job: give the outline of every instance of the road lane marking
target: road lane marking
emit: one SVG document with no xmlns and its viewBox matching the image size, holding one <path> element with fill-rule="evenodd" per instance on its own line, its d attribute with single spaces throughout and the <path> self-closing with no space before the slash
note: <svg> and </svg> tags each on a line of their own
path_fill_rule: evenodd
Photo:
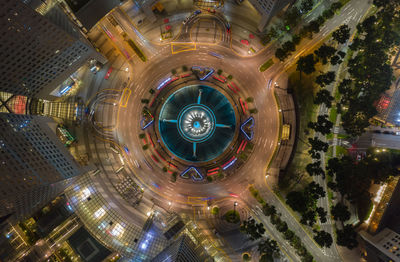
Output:
<svg viewBox="0 0 400 262">
<path fill-rule="evenodd" d="M 197 49 L 196 43 L 192 42 L 186 42 L 188 43 L 180 42 L 182 43 L 176 42 L 172 42 L 171 45 L 171 53 L 174 54 L 175 54 L 188 51 L 193 51 Z"/>
<path fill-rule="evenodd" d="M 127 107 L 128 101 L 130 97 L 131 93 L 131 90 L 127 88 L 126 87 L 123 91 L 120 101 L 119 105 L 121 106 L 119 107 L 125 107 L 123 108 Z"/>
</svg>

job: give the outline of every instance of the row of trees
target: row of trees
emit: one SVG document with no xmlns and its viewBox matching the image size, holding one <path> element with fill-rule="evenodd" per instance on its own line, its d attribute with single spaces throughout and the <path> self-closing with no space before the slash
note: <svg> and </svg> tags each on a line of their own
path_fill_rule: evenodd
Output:
<svg viewBox="0 0 400 262">
<path fill-rule="evenodd" d="M 293 35 L 291 40 L 283 43 L 281 47 L 276 50 L 275 55 L 279 60 L 283 61 L 289 56 L 296 50 L 296 46 L 300 43 L 301 39 L 305 37 L 312 38 L 313 34 L 320 32 L 320 28 L 325 22 L 327 20 L 333 17 L 336 11 L 337 11 L 342 7 L 342 3 L 339 1 L 332 4 L 329 9 L 325 10 L 320 16 L 303 27 L 299 31 L 298 29 L 298 34 Z M 298 24 L 301 17 L 302 7 L 305 7 L 303 11 L 307 11 L 310 6 L 310 1 L 304 1 L 301 5 L 300 10 L 294 7 L 287 12 L 284 20 L 286 25 L 293 27 Z M 343 35 L 338 32 L 335 36 L 335 39 L 340 40 Z M 335 57 L 336 62 L 339 57 Z"/>
<path fill-rule="evenodd" d="M 400 21 L 400 1 L 378 0 L 374 0 L 374 4 L 380 9 L 375 14 L 370 16 L 357 25 L 358 35 L 350 46 L 353 54 L 348 64 L 348 68 L 349 78 L 342 81 L 339 86 L 339 92 L 343 95 L 340 104 L 348 108 L 342 115 L 343 127 L 348 134 L 352 136 L 358 136 L 362 134 L 369 125 L 369 121 L 377 112 L 374 103 L 384 91 L 390 88 L 393 73 L 390 64 L 389 51 L 394 47 L 400 45 L 400 37 L 398 32 Z"/>
<path fill-rule="evenodd" d="M 297 254 L 302 257 L 302 261 L 309 262 L 313 262 L 313 256 L 310 254 L 302 243 L 300 238 L 294 234 L 294 232 L 289 229 L 287 223 L 281 219 L 281 215 L 276 210 L 275 206 L 267 204 L 259 193 L 254 187 L 250 187 L 249 189 L 251 193 L 257 200 L 261 204 L 264 215 L 269 216 L 271 223 L 275 226 L 278 231 L 282 233 L 284 237 L 296 250 Z M 265 231 L 262 223 L 256 223 L 253 219 L 249 219 L 241 225 L 241 231 L 249 235 L 251 240 L 255 240 L 261 238 Z"/>
<path fill-rule="evenodd" d="M 293 191 L 288 193 L 286 197 L 286 203 L 295 211 L 301 214 L 300 223 L 313 227 L 317 218 L 324 224 L 327 220 L 327 212 L 321 207 L 317 207 L 317 199 L 325 197 L 326 193 L 320 185 L 313 181 L 306 186 L 302 191 Z M 331 45 L 323 44 L 313 53 L 299 58 L 297 62 L 297 71 L 309 75 L 316 72 L 316 63 L 336 65 L 342 63 L 345 56 L 345 52 L 339 51 Z M 305 171 L 311 176 L 321 176 L 325 179 L 325 172 L 322 166 L 321 159 L 321 152 L 328 152 L 329 144 L 321 140 L 316 136 L 307 139 L 310 147 L 308 152 L 312 159 L 312 162 L 306 165 Z M 314 104 L 320 105 L 324 103 L 327 108 L 331 108 L 334 99 L 329 91 L 324 88 L 334 82 L 336 76 L 334 71 L 322 72 L 315 77 L 315 82 L 320 88 L 314 99 Z M 309 122 L 307 126 L 316 132 L 325 135 L 331 133 L 333 123 L 329 120 L 328 115 L 318 115 L 316 122 Z M 314 239 L 321 247 L 330 247 L 333 242 L 332 236 L 327 232 L 323 230 L 319 231 L 314 228 Z M 333 32 L 333 40 L 338 44 L 342 44 L 346 42 L 350 35 L 350 30 L 347 25 L 343 25 Z"/>
<path fill-rule="evenodd" d="M 249 218 L 241 223 L 240 229 L 243 233 L 247 234 L 252 241 L 262 239 L 258 244 L 258 250 L 260 254 L 260 258 L 259 261 L 273 261 L 273 257 L 279 257 L 279 250 L 277 242 L 263 236 L 266 231 L 262 223 L 257 223 L 253 218 Z"/>
<path fill-rule="evenodd" d="M 291 230 L 289 229 L 287 224 L 285 221 L 281 220 L 280 215 L 276 210 L 275 206 L 265 203 L 262 208 L 264 215 L 269 216 L 270 218 L 271 223 L 276 227 L 278 231 L 282 233 L 284 238 L 295 248 L 298 255 L 302 257 L 302 261 L 313 261 L 313 258 L 311 254 L 310 254 L 302 243 L 300 238 Z"/>
</svg>

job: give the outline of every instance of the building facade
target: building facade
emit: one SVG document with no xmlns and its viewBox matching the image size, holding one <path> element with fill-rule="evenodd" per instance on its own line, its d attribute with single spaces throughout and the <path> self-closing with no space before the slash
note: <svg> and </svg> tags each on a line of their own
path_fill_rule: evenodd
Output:
<svg viewBox="0 0 400 262">
<path fill-rule="evenodd" d="M 177 240 L 167 247 L 151 261 L 153 262 L 158 262 L 169 261 L 173 262 L 178 261 L 185 261 L 198 262 L 213 261 L 211 257 L 207 254 L 204 248 L 200 244 L 196 245 L 188 235 L 184 234 L 177 239 Z"/>
<path fill-rule="evenodd" d="M 1 172 L 0 181 L 0 216 L 13 215 L 13 218 L 19 219 L 29 215 L 41 208 L 48 202 L 53 199 L 75 180 L 73 179 L 84 172 L 75 161 L 59 140 L 55 133 L 56 123 L 49 118 L 40 116 L 21 115 L 0 113 L 0 168 Z"/>
<path fill-rule="evenodd" d="M 40 1 L 40 5 L 36 1 L 0 0 L 0 31 L 0 58 L 1 62 L 0 75 L 0 90 L 13 94 L 52 100 L 60 96 L 60 85 L 74 72 L 90 59 L 95 59 L 105 63 L 106 59 L 96 51 L 64 13 L 56 2 L 50 5 L 50 1 Z M 43 8 L 46 3 L 48 8 Z"/>
<path fill-rule="evenodd" d="M 274 16 L 292 1 L 293 0 L 249 0 L 249 1 L 260 14 L 261 15 L 261 19 L 259 23 L 258 28 L 259 31 L 263 31 L 265 27 L 273 16 Z"/>
<path fill-rule="evenodd" d="M 379 262 L 400 261 L 400 235 L 388 228 L 385 228 L 377 234 L 373 236 L 364 231 L 359 233 L 363 240 L 367 258 L 367 262 Z"/>
</svg>

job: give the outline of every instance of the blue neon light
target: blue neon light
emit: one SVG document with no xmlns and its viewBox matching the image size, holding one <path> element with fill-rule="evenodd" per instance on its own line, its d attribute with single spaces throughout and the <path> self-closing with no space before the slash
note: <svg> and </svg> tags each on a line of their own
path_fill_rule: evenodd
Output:
<svg viewBox="0 0 400 262">
<path fill-rule="evenodd" d="M 60 93 L 62 95 L 69 91 L 72 87 L 73 86 L 67 86 L 61 90 Z"/>
<path fill-rule="evenodd" d="M 198 79 L 201 81 L 205 80 L 206 79 L 214 73 L 214 69 L 213 68 L 209 68 L 207 67 L 203 69 L 202 67 L 198 66 L 193 66 L 192 69 L 199 70 L 201 73 L 202 69 L 204 70 L 208 69 L 211 71 L 204 76 Z"/>
<path fill-rule="evenodd" d="M 198 170 L 194 167 L 190 167 L 188 168 L 184 171 L 182 172 L 180 176 L 183 177 L 184 177 L 184 175 L 188 172 L 192 170 L 194 170 L 200 178 L 196 178 L 193 176 L 190 177 L 195 181 L 199 181 L 204 179 L 204 178 Z"/>
<path fill-rule="evenodd" d="M 254 136 L 254 132 L 252 129 L 250 133 L 250 136 L 248 133 L 244 131 L 244 126 L 250 121 L 252 121 L 251 125 L 248 127 L 251 129 L 254 127 L 255 122 L 253 117 L 248 118 L 243 124 L 242 124 L 240 128 L 244 135 L 246 136 L 247 140 L 252 140 Z"/>
<path fill-rule="evenodd" d="M 154 119 L 153 119 L 148 123 L 144 126 L 143 127 L 144 121 L 146 119 L 142 119 L 140 123 L 142 131 L 143 130 L 147 128 L 147 127 L 151 125 L 154 121 Z"/>
<path fill-rule="evenodd" d="M 227 165 L 222 169 L 225 170 L 234 164 L 237 160 L 236 156 L 235 159 L 234 159 Z"/>
<path fill-rule="evenodd" d="M 167 82 L 171 80 L 171 77 L 168 78 L 161 83 L 157 88 L 157 90 L 159 90 L 167 83 L 169 83 Z"/>
</svg>

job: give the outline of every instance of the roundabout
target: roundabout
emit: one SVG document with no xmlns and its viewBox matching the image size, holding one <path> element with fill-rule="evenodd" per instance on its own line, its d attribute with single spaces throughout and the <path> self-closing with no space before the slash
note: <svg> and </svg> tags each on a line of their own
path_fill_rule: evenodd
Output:
<svg viewBox="0 0 400 262">
<path fill-rule="evenodd" d="M 158 117 L 158 130 L 164 143 L 172 154 L 188 162 L 203 163 L 213 160 L 219 156 L 225 151 L 232 141 L 236 130 L 236 117 L 232 106 L 227 98 L 220 92 L 210 87 L 201 85 L 193 85 L 184 87 L 176 91 L 168 97 L 166 102 L 162 106 L 161 110 Z"/>
<path fill-rule="evenodd" d="M 253 200 L 248 193 L 248 184 L 264 183 L 266 169 L 278 143 L 279 122 L 278 108 L 272 89 L 267 88 L 267 82 L 264 75 L 248 68 L 258 68 L 259 60 L 251 58 L 247 60 L 235 55 L 229 47 L 221 45 L 198 45 L 196 50 L 176 53 L 172 52 L 170 46 L 158 46 L 158 56 L 149 57 L 148 62 L 136 64 L 129 73 L 129 82 L 114 92 L 119 93 L 119 99 L 109 105 L 108 100 L 114 93 L 100 93 L 101 101 L 93 101 L 90 111 L 96 123 L 96 140 L 103 141 L 104 146 L 97 146 L 98 149 L 107 151 L 105 161 L 100 160 L 102 172 L 86 185 L 100 198 L 104 207 L 112 204 L 107 219 L 115 221 L 112 217 L 118 217 L 119 225 L 126 225 L 122 238 L 132 239 L 124 246 L 107 239 L 107 244 L 129 257 L 133 251 L 143 255 L 147 251 L 140 248 L 144 243 L 155 241 L 162 237 L 149 240 L 148 235 L 137 232 L 153 214 L 178 214 L 186 219 L 195 214 L 201 216 L 207 215 L 207 206 L 215 205 L 225 212 L 232 200 L 239 201 L 240 220 L 245 219 L 251 213 L 246 209 L 246 203 Z M 222 225 L 217 217 L 216 227 L 223 227 L 226 221 L 230 226 L 237 227 L 238 224 L 229 224 L 226 220 Z M 90 229 L 98 233 L 98 225 Z M 86 221 L 92 221 L 96 219 L 87 216 Z M 82 206 L 81 217 L 87 210 Z M 113 122 L 112 129 L 107 124 Z M 211 52 L 220 56 L 208 55 Z M 114 164 L 111 154 L 117 161 Z"/>
</svg>

